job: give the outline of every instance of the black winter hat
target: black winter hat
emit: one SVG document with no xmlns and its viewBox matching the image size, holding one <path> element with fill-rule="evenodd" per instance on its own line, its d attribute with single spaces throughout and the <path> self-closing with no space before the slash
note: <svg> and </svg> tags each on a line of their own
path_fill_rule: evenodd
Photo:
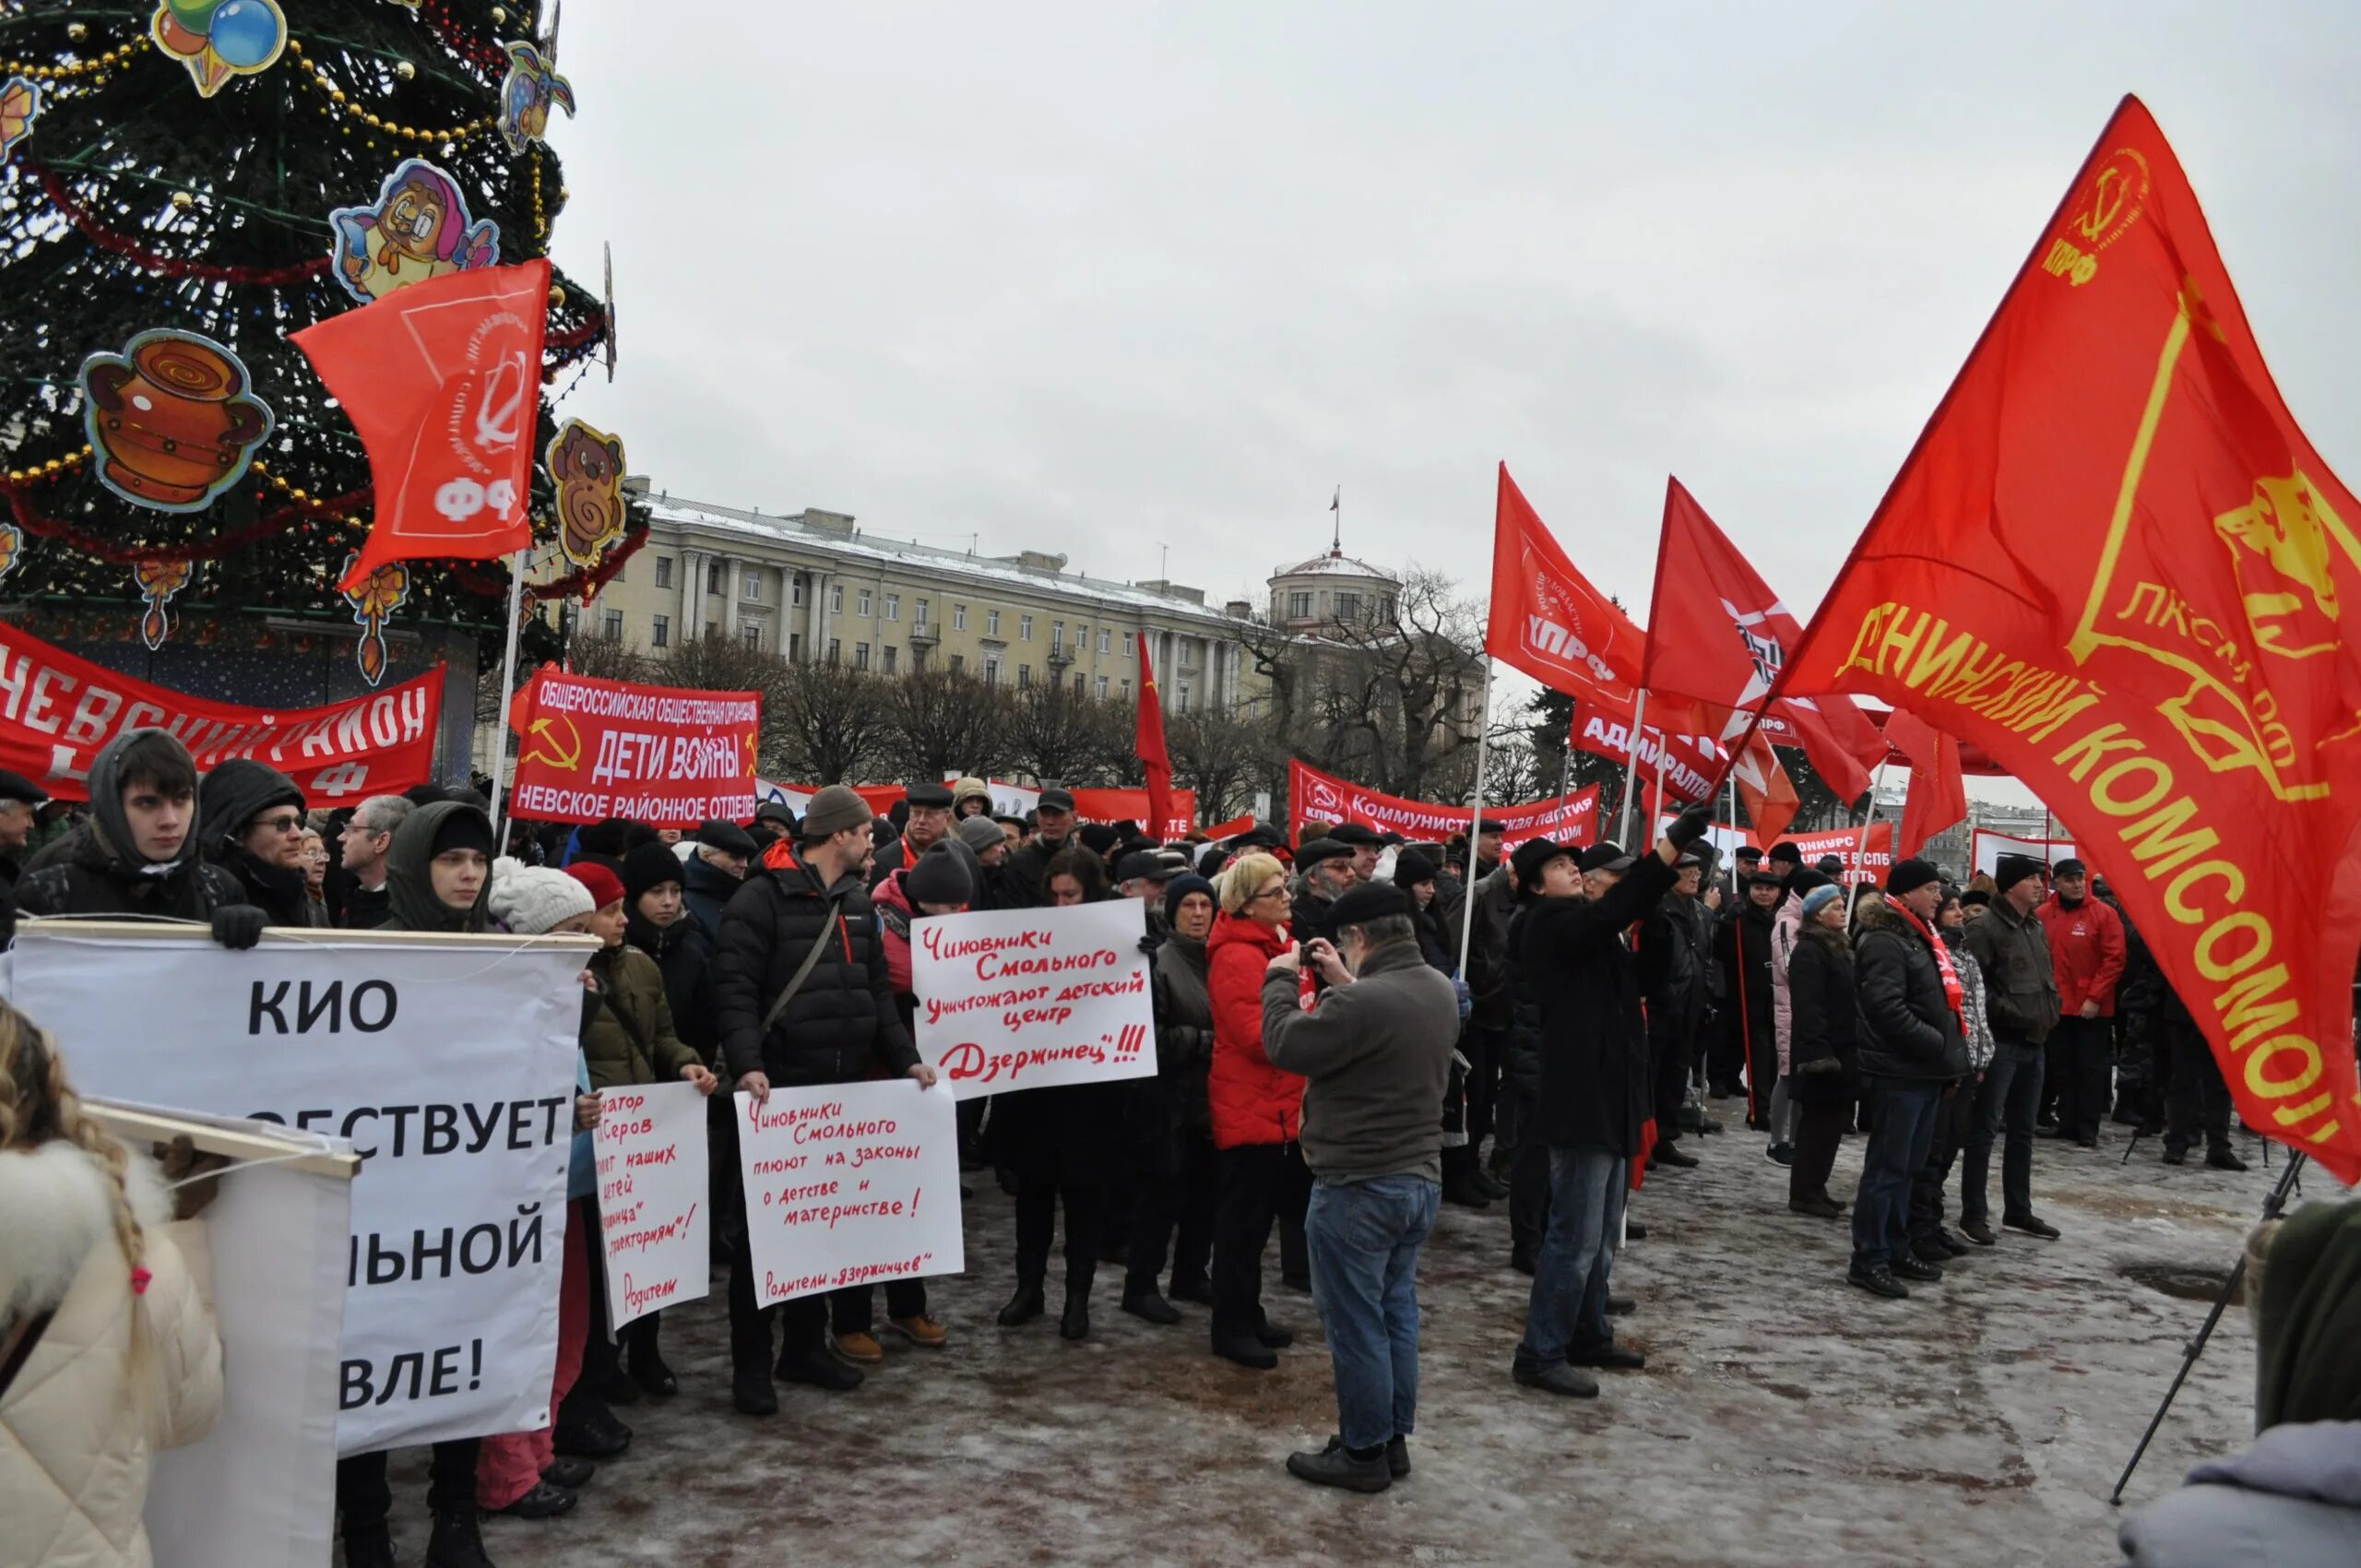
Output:
<svg viewBox="0 0 2361 1568">
<path fill-rule="evenodd" d="M 1295 853 L 1295 863 L 1299 870 L 1307 870 L 1315 865 L 1332 860 L 1349 860 L 1355 854 L 1352 846 L 1332 837 L 1323 837 L 1302 844 Z"/>
<path fill-rule="evenodd" d="M 2052 878 L 2061 879 L 2071 876 L 2087 876 L 2088 869 L 2084 861 L 2078 858 L 2069 857 L 2056 861 L 2051 868 Z"/>
<path fill-rule="evenodd" d="M 35 808 L 42 804 L 51 797 L 30 780 L 17 773 L 0 770 L 0 801 L 15 801 Z"/>
<path fill-rule="evenodd" d="M 1782 861 L 1800 866 L 1802 862 L 1800 849 L 1793 841 L 1783 840 L 1769 850 L 1767 860 L 1774 861 Z"/>
<path fill-rule="evenodd" d="M 1579 857 L 1578 865 L 1585 873 L 1602 870 L 1620 873 L 1629 870 L 1635 862 L 1636 857 L 1612 842 L 1603 842 L 1584 849 Z"/>
<path fill-rule="evenodd" d="M 934 843 L 904 875 L 904 888 L 914 904 L 946 904 L 965 906 L 973 899 L 973 882 L 965 861 L 948 841 Z"/>
<path fill-rule="evenodd" d="M 744 829 L 731 823 L 717 819 L 708 821 L 697 828 L 694 837 L 699 846 L 750 858 L 759 851 L 752 836 Z"/>
<path fill-rule="evenodd" d="M 1193 873 L 1184 873 L 1170 880 L 1165 886 L 1162 902 L 1168 925 L 1176 924 L 1178 910 L 1182 900 L 1192 893 L 1204 894 L 1213 901 L 1217 910 L 1219 906 L 1218 893 L 1206 877 Z"/>
<path fill-rule="evenodd" d="M 949 809 L 954 803 L 954 795 L 950 786 L 935 781 L 919 781 L 908 786 L 905 796 L 908 805 L 916 808 L 935 808 Z"/>
<path fill-rule="evenodd" d="M 678 884 L 684 878 L 682 864 L 672 848 L 658 841 L 651 841 L 631 850 L 623 859 L 622 874 L 628 908 L 635 909 L 639 899 L 645 893 L 668 882 Z"/>
<path fill-rule="evenodd" d="M 1884 889 L 1891 896 L 1903 896 L 1929 884 L 1940 883 L 1941 879 L 1940 870 L 1931 862 L 1921 859 L 1911 858 L 1897 861 L 1889 871 Z"/>
<path fill-rule="evenodd" d="M 2011 854 L 2004 854 L 1999 858 L 1994 873 L 1996 892 L 2005 893 L 2017 884 L 2030 877 L 2039 876 L 2044 869 L 2044 861 L 2034 857 Z"/>
<path fill-rule="evenodd" d="M 1393 876 L 1393 885 L 1406 889 L 1422 884 L 1434 883 L 1438 875 L 1438 869 L 1433 860 L 1421 850 L 1414 848 L 1405 848 L 1397 851 Z"/>
<path fill-rule="evenodd" d="M 1381 846 L 1384 841 L 1383 837 L 1374 829 L 1363 824 L 1353 822 L 1344 822 L 1328 828 L 1326 837 L 1357 848 Z"/>
<path fill-rule="evenodd" d="M 1121 836 L 1112 825 L 1101 823 L 1087 823 L 1077 829 L 1075 835 L 1080 843 L 1093 853 L 1104 857 L 1107 851 L 1121 842 Z"/>
<path fill-rule="evenodd" d="M 1551 860 L 1561 856 L 1580 861 L 1580 852 L 1576 846 L 1558 843 L 1545 838 L 1535 838 L 1519 845 L 1509 855 L 1518 885 L 1522 888 L 1537 889 L 1542 867 Z"/>
<path fill-rule="evenodd" d="M 1408 894 L 1392 884 L 1378 882 L 1357 885 L 1338 897 L 1325 915 L 1325 932 L 1334 942 L 1347 926 L 1361 926 L 1384 917 L 1412 914 L 1415 907 Z"/>
</svg>

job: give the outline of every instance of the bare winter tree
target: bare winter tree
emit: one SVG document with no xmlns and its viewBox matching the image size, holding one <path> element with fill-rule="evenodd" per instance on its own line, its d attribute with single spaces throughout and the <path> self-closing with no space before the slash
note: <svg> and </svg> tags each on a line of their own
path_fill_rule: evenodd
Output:
<svg viewBox="0 0 2361 1568">
<path fill-rule="evenodd" d="M 1167 746 L 1173 764 L 1176 785 L 1194 790 L 1200 825 L 1222 821 L 1246 807 L 1248 797 L 1264 777 L 1277 734 L 1269 719 L 1250 719 L 1206 707 L 1166 718 Z"/>
<path fill-rule="evenodd" d="M 567 662 L 574 672 L 594 678 L 629 682 L 648 680 L 649 660 L 630 645 L 619 639 L 598 636 L 576 636 L 567 647 Z"/>
<path fill-rule="evenodd" d="M 911 778 L 934 778 L 953 771 L 982 777 L 1013 760 L 1008 694 L 967 672 L 931 669 L 913 672 L 886 685 L 893 731 L 888 742 L 890 764 Z"/>
<path fill-rule="evenodd" d="M 646 679 L 669 686 L 699 691 L 758 693 L 762 700 L 762 715 L 757 751 L 765 765 L 776 766 L 777 758 L 791 746 L 792 738 L 784 707 L 788 667 L 779 656 L 722 635 L 691 637 L 647 659 Z"/>
<path fill-rule="evenodd" d="M 1132 731 L 1125 725 L 1131 708 L 1096 700 L 1069 686 L 1041 684 L 1015 693 L 1008 711 L 1010 760 L 1039 779 L 1086 783 L 1119 775 L 1132 762 Z"/>
<path fill-rule="evenodd" d="M 1482 619 L 1475 602 L 1455 597 L 1453 581 L 1435 570 L 1413 566 L 1393 598 L 1368 600 L 1349 615 L 1334 619 L 1301 654 L 1307 668 L 1298 685 L 1298 727 L 1281 732 L 1295 740 L 1305 719 L 1325 733 L 1324 752 L 1346 772 L 1387 792 L 1419 799 L 1451 799 L 1471 788 L 1478 717 L 1473 713 L 1483 686 Z"/>
<path fill-rule="evenodd" d="M 865 781 L 887 762 L 894 738 L 889 685 L 876 675 L 840 664 L 784 664 L 776 707 L 781 737 L 776 758 L 766 752 L 765 763 L 816 784 Z M 773 706 L 766 696 L 765 730 L 769 732 Z"/>
</svg>

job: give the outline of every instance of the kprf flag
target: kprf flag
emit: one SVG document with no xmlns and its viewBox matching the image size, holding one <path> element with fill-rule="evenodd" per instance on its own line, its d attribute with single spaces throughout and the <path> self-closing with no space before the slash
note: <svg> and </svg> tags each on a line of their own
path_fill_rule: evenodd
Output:
<svg viewBox="0 0 2361 1568">
<path fill-rule="evenodd" d="M 387 562 L 421 557 L 480 559 L 507 555 L 530 542 L 529 497 L 552 264 L 544 258 L 515 266 L 470 269 L 415 284 L 291 334 L 350 420 L 371 459 L 374 518 L 368 538 L 338 587 L 353 588 Z"/>
<path fill-rule="evenodd" d="M 1150 835 L 1162 841 L 1172 818 L 1171 766 L 1166 743 L 1158 688 L 1154 671 L 1149 634 L 1142 627 L 1137 637 L 1142 684 L 1136 717 L 1135 753 L 1144 766 L 1149 804 Z"/>
<path fill-rule="evenodd" d="M 1575 699 L 1576 706 L 1628 726 L 1632 719 L 1638 674 L 1645 656 L 1645 638 L 1639 627 L 1577 570 L 1512 479 L 1503 462 L 1499 467 L 1491 585 L 1485 645 L 1488 655 Z"/>
<path fill-rule="evenodd" d="M 1800 624 L 1677 478 L 1668 479 L 1651 616 L 1658 636 L 1649 650 L 1642 683 L 1653 694 L 1684 695 L 1728 715 L 1723 735 L 1733 739 L 1746 724 L 1738 716 L 1762 712 L 1790 731 L 1778 739 L 1798 744 L 1841 800 L 1855 801 L 1872 786 L 1869 769 L 1887 754 L 1878 730 L 1848 697 L 1770 701 L 1784 658 L 1801 633 Z"/>
<path fill-rule="evenodd" d="M 2144 106 L 2127 97 L 2110 121 L 1788 660 L 1786 687 L 1794 693 L 1870 692 L 1982 746 L 2057 809 L 2117 895 L 2212 1044 L 2244 1117 L 2352 1183 L 2361 1176 L 2361 1117 L 2350 1028 L 2354 956 L 2361 929 L 2361 647 L 2342 619 L 2361 599 L 2361 510 L 2283 404 L 2183 171 Z"/>
<path fill-rule="evenodd" d="M 1958 742 L 1952 736 L 1935 730 L 1904 709 L 1892 709 L 1883 727 L 1887 740 L 1909 760 L 1912 771 L 1902 826 L 1902 853 L 1916 856 L 1928 839 L 1967 817 L 1967 810 Z"/>
</svg>

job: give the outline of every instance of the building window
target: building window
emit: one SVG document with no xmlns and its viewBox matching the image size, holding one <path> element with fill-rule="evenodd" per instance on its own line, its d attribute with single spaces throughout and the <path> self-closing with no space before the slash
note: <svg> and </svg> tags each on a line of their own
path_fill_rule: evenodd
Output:
<svg viewBox="0 0 2361 1568">
<path fill-rule="evenodd" d="M 1019 690 L 1029 689 L 1031 682 L 1031 668 L 1029 664 L 1020 663 L 1017 668 L 1016 685 Z"/>
<path fill-rule="evenodd" d="M 832 614 L 842 614 L 844 605 L 844 591 L 842 583 L 831 585 L 829 591 L 828 612 Z"/>
<path fill-rule="evenodd" d="M 864 588 L 859 591 L 857 602 L 857 615 L 861 618 L 872 618 L 873 614 L 873 597 L 872 589 Z"/>
<path fill-rule="evenodd" d="M 1054 622 L 1052 625 L 1052 652 L 1062 650 L 1065 640 L 1065 624 L 1062 622 Z"/>
<path fill-rule="evenodd" d="M 1020 616 L 1019 640 L 1032 641 L 1034 627 L 1034 618 L 1030 614 Z"/>
<path fill-rule="evenodd" d="M 724 564 L 718 561 L 709 563 L 706 576 L 706 592 L 718 595 L 724 588 Z"/>
<path fill-rule="evenodd" d="M 1335 619 L 1341 623 L 1347 623 L 1358 619 L 1360 609 L 1360 596 L 1356 592 L 1338 591 L 1334 598 Z"/>
<path fill-rule="evenodd" d="M 1186 682 L 1177 685 L 1175 709 L 1178 713 L 1185 713 L 1189 710 L 1191 692 L 1190 686 Z"/>
<path fill-rule="evenodd" d="M 925 599 L 918 599 L 913 603 L 914 625 L 918 633 L 922 635 L 927 631 L 930 615 L 930 601 Z"/>
<path fill-rule="evenodd" d="M 705 624 L 704 636 L 708 639 L 719 636 L 719 623 L 715 621 L 709 621 Z"/>
<path fill-rule="evenodd" d="M 1001 613 L 997 609 L 987 611 L 986 621 L 986 636 L 997 637 L 1000 634 Z"/>
<path fill-rule="evenodd" d="M 670 647 L 670 617 L 658 613 L 652 618 L 651 647 L 658 648 Z"/>
<path fill-rule="evenodd" d="M 749 622 L 742 625 L 741 632 L 742 641 L 747 648 L 759 651 L 763 646 L 763 628 L 759 623 Z"/>
<path fill-rule="evenodd" d="M 1119 682 L 1120 695 L 1126 700 L 1130 699 L 1132 693 L 1132 682 L 1127 677 Z"/>
<path fill-rule="evenodd" d="M 757 602 L 762 599 L 760 568 L 749 568 L 742 575 L 741 580 L 742 600 Z"/>
<path fill-rule="evenodd" d="M 672 585 L 673 557 L 660 555 L 656 559 L 655 575 L 655 586 L 660 588 L 670 588 Z"/>
<path fill-rule="evenodd" d="M 1395 619 L 1396 601 L 1393 596 L 1382 596 L 1378 601 L 1378 615 L 1381 620 L 1389 623 Z"/>
<path fill-rule="evenodd" d="M 986 654 L 983 659 L 982 676 L 985 684 L 989 687 L 996 687 L 1000 679 L 1001 662 L 995 655 Z"/>
<path fill-rule="evenodd" d="M 787 655 L 790 661 L 801 661 L 801 636 L 799 633 L 789 632 Z"/>
<path fill-rule="evenodd" d="M 964 656 L 957 654 L 951 654 L 949 658 L 949 672 L 955 675 L 964 673 Z"/>
<path fill-rule="evenodd" d="M 1313 595 L 1309 591 L 1291 591 L 1287 597 L 1287 613 L 1290 619 L 1302 620 L 1311 618 L 1313 613 Z"/>
<path fill-rule="evenodd" d="M 805 601 L 806 575 L 799 573 L 790 574 L 790 602 L 793 606 L 801 607 Z"/>
<path fill-rule="evenodd" d="M 865 671 L 869 668 L 871 646 L 867 641 L 856 642 L 855 649 L 854 669 Z"/>
<path fill-rule="evenodd" d="M 624 634 L 624 619 L 623 611 L 609 610 L 603 612 L 603 634 L 609 640 L 621 640 Z"/>
<path fill-rule="evenodd" d="M 1089 641 L 1089 628 L 1086 625 L 1078 624 L 1075 629 L 1075 646 L 1077 653 L 1086 652 Z"/>
<path fill-rule="evenodd" d="M 1073 689 L 1078 695 L 1085 691 L 1086 683 L 1086 677 L 1084 673 L 1078 671 L 1074 674 L 1073 680 Z"/>
<path fill-rule="evenodd" d="M 1111 635 L 1110 630 L 1103 626 L 1098 631 L 1097 651 L 1104 656 L 1111 651 Z"/>
<path fill-rule="evenodd" d="M 826 663 L 832 667 L 840 663 L 841 650 L 841 643 L 839 638 L 830 637 L 826 647 Z"/>
<path fill-rule="evenodd" d="M 1124 658 L 1129 659 L 1135 657 L 1135 634 L 1127 631 L 1122 637 L 1122 652 Z"/>
<path fill-rule="evenodd" d="M 898 593 L 889 592 L 884 595 L 884 620 L 888 622 L 898 622 L 900 618 L 900 597 Z"/>
<path fill-rule="evenodd" d="M 967 629 L 967 607 L 963 604 L 953 605 L 953 630 L 963 631 Z"/>
<path fill-rule="evenodd" d="M 898 648 L 891 644 L 882 647 L 882 659 L 883 671 L 889 675 L 896 673 Z"/>
<path fill-rule="evenodd" d="M 1109 678 L 1103 675 L 1097 677 L 1095 692 L 1097 698 L 1103 700 L 1109 695 Z"/>
</svg>

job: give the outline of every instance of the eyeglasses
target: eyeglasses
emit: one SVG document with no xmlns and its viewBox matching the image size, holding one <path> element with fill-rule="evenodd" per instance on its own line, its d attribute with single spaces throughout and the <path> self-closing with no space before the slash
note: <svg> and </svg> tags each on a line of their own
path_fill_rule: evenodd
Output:
<svg viewBox="0 0 2361 1568">
<path fill-rule="evenodd" d="M 1287 891 L 1283 884 L 1282 885 L 1264 890 L 1252 895 L 1248 901 L 1254 902 L 1285 896 Z"/>
<path fill-rule="evenodd" d="M 303 831 L 303 819 L 298 815 L 291 815 L 258 819 L 252 825 L 255 829 L 288 834 Z"/>
</svg>

